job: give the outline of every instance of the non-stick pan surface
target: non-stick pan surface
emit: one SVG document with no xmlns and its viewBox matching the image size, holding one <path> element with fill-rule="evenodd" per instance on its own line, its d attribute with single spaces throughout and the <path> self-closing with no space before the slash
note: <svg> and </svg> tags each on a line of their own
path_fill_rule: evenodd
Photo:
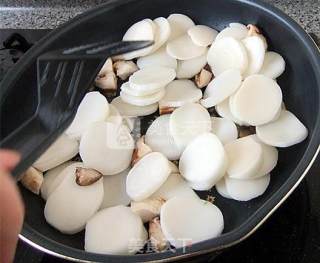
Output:
<svg viewBox="0 0 320 263">
<path fill-rule="evenodd" d="M 26 215 L 25 222 L 21 237 L 41 249 L 53 254 L 76 260 L 102 262 L 127 262 L 169 260 L 186 257 L 224 248 L 242 240 L 254 231 L 286 198 L 302 179 L 307 172 L 318 151 L 320 138 L 320 117 L 319 113 L 320 103 L 320 57 L 319 52 L 310 38 L 295 22 L 275 8 L 261 2 L 242 0 L 129 0 L 110 2 L 84 14 L 79 16 L 51 33 L 31 49 L 8 74 L 1 85 L 0 91 L 1 119 L 1 134 L 2 138 L 18 127 L 24 121 L 34 114 L 37 105 L 36 90 L 36 71 L 35 63 L 37 56 L 48 50 L 78 45 L 82 43 L 104 40 L 116 41 L 121 39 L 122 35 L 131 24 L 143 18 L 154 18 L 160 16 L 166 17 L 171 13 L 183 13 L 190 16 L 198 24 L 205 24 L 220 30 L 231 22 L 236 22 L 257 24 L 268 39 L 269 49 L 281 53 L 286 61 L 286 71 L 278 80 L 284 95 L 284 101 L 288 109 L 296 114 L 299 119 L 306 125 L 309 131 L 309 137 L 301 144 L 288 148 L 279 151 L 279 164 L 272 173 L 270 186 L 262 197 L 243 203 L 222 198 L 214 190 L 210 194 L 216 197 L 215 203 L 223 212 L 225 223 L 224 233 L 220 237 L 192 245 L 184 252 L 180 249 L 174 252 L 170 251 L 156 254 L 146 254 L 131 256 L 116 256 L 87 253 L 83 251 L 84 232 L 70 236 L 61 234 L 46 223 L 43 214 L 44 203 L 41 198 L 21 188 L 26 207 Z M 209 193 L 205 192 L 199 194 L 204 197 Z"/>
</svg>

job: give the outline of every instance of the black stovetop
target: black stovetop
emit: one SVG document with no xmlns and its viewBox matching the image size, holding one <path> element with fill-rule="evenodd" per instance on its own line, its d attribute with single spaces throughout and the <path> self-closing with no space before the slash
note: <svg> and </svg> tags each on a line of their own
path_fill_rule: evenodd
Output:
<svg viewBox="0 0 320 263">
<path fill-rule="evenodd" d="M 214 255 L 209 260 L 208 257 L 199 257 L 195 262 L 232 263 L 260 263 L 264 262 L 273 263 L 316 263 L 320 262 L 320 192 L 320 158 L 318 158 L 305 179 L 288 199 L 271 217 L 259 230 L 246 240 L 239 244 L 222 252 L 218 256 Z M 50 31 L 48 30 L 0 30 L 0 82 L 5 73 L 31 45 L 29 44 L 36 41 Z M 15 259 L 15 263 L 62 263 L 67 261 L 48 256 L 20 241 L 19 242 Z M 22 40 L 20 36 L 23 36 L 27 41 Z M 18 33 L 19 35 L 12 35 L 14 33 Z M 10 40 L 3 43 L 4 40 Z"/>
</svg>

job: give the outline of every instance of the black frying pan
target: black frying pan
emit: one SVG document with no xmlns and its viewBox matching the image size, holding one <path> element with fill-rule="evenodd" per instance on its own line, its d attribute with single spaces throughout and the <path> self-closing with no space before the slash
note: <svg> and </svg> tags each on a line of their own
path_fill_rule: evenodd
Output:
<svg viewBox="0 0 320 263">
<path fill-rule="evenodd" d="M 41 198 L 21 188 L 26 207 L 26 216 L 21 238 L 36 247 L 51 254 L 74 260 L 102 262 L 128 262 L 170 260 L 179 259 L 222 249 L 239 242 L 251 234 L 268 218 L 296 187 L 307 173 L 319 150 L 320 134 L 320 56 L 319 51 L 308 35 L 291 19 L 278 10 L 266 4 L 257 1 L 253 2 L 246 0 L 125 0 L 108 3 L 77 17 L 51 33 L 31 49 L 11 71 L 3 81 L 0 91 L 1 119 L 1 128 L 2 138 L 15 129 L 35 112 L 35 108 L 37 104 L 36 91 L 36 58 L 45 51 L 73 46 L 88 42 L 99 41 L 107 39 L 111 42 L 119 40 L 128 27 L 140 19 L 167 16 L 171 13 L 183 13 L 190 16 L 198 24 L 205 24 L 220 30 L 230 22 L 238 21 L 245 24 L 251 23 L 259 25 L 268 40 L 269 49 L 279 52 L 286 59 L 286 72 L 277 80 L 282 88 L 285 103 L 288 109 L 296 114 L 299 119 L 306 125 L 309 131 L 309 137 L 301 144 L 285 149 L 280 149 L 278 166 L 273 172 L 270 186 L 262 197 L 243 203 L 225 199 L 221 197 L 213 190 L 211 194 L 217 197 L 215 203 L 222 209 L 225 219 L 225 226 L 224 233 L 220 237 L 195 244 L 184 252 L 180 249 L 175 252 L 167 252 L 155 254 L 146 254 L 131 256 L 123 256 L 101 255 L 83 252 L 84 232 L 70 236 L 61 234 L 46 223 L 43 215 L 44 203 Z M 205 198 L 207 193 L 198 193 Z"/>
</svg>

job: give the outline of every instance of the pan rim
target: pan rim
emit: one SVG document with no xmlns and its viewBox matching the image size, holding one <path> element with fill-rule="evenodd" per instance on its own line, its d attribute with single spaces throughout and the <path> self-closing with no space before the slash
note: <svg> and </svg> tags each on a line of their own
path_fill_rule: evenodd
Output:
<svg viewBox="0 0 320 263">
<path fill-rule="evenodd" d="M 164 255 L 164 253 L 132 256 L 126 256 L 102 255 L 85 252 L 81 250 L 68 247 L 42 236 L 42 235 L 34 230 L 30 231 L 26 225 L 19 237 L 32 246 L 46 253 L 70 260 L 80 262 L 98 262 L 85 259 L 82 255 L 92 255 L 91 258 L 98 257 L 99 259 L 106 258 L 112 260 L 109 262 L 121 262 L 125 258 L 133 261 L 158 262 L 165 262 L 207 253 L 231 246 L 245 239 L 255 232 L 291 194 L 293 190 L 297 187 L 306 175 L 316 158 L 320 150 L 319 144 L 320 138 L 316 136 L 320 129 L 320 116 L 318 114 L 314 131 L 309 144 L 303 156 L 292 173 L 297 177 L 289 177 L 288 182 L 291 178 L 291 188 L 286 184 L 282 185 L 274 195 L 277 195 L 279 200 L 273 208 L 267 209 L 271 201 L 269 200 L 258 210 L 254 213 L 262 212 L 259 210 L 264 210 L 269 211 L 261 217 L 258 224 L 250 228 L 250 219 L 253 215 L 243 224 L 233 231 L 226 234 L 232 236 L 233 242 L 227 242 L 227 245 L 223 245 L 212 247 L 212 242 L 214 238 L 194 245 L 190 253 L 184 253 L 178 250 L 175 254 L 171 254 L 167 257 L 155 260 L 150 259 L 157 257 L 153 255 Z M 259 8 L 268 13 L 275 16 L 288 26 L 292 28 L 297 36 L 306 43 L 305 45 L 309 50 L 315 59 L 320 56 L 319 50 L 308 34 L 295 21 L 278 9 L 270 5 L 259 0 L 254 2 L 247 0 L 235 0 L 249 5 Z M 76 24 L 76 22 L 85 18 L 87 19 L 96 14 L 138 0 L 127 0 L 115 3 L 116 1 L 112 0 L 100 6 L 84 13 L 66 23 L 60 28 L 50 33 L 35 46 L 36 48 L 51 39 L 57 38 L 61 34 Z M 55 251 L 59 249 L 51 250 L 39 244 L 42 238 L 44 238 L 54 246 L 57 244 L 61 247 L 60 252 L 65 248 L 72 250 L 79 256 L 78 258 L 61 254 Z M 34 56 L 35 52 L 33 52 L 34 47 L 26 55 L 26 57 Z M 20 67 L 27 63 L 27 59 L 21 60 Z M 320 68 L 320 62 L 314 61 L 316 68 Z M 5 77 L 3 82 L 10 81 L 10 77 Z M 5 94 L 5 90 L 0 89 L 0 95 Z M 285 192 L 283 188 L 289 188 Z M 233 234 L 236 230 L 237 235 Z M 320 77 L 317 79 L 320 81 Z"/>
</svg>

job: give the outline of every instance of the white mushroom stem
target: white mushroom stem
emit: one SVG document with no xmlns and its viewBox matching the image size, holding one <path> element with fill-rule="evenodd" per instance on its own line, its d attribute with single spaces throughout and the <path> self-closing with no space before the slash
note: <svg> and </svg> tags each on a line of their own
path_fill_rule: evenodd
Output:
<svg viewBox="0 0 320 263">
<path fill-rule="evenodd" d="M 160 214 L 160 211 L 161 207 L 165 202 L 165 200 L 159 197 L 157 198 L 148 199 L 138 202 L 132 201 L 131 204 L 131 210 L 135 213 L 139 215 L 144 223 L 151 221 L 154 218 Z"/>
<path fill-rule="evenodd" d="M 139 138 L 136 143 L 136 147 L 133 152 L 131 164 L 132 164 L 132 166 L 137 162 L 144 156 L 147 154 L 152 152 L 152 149 L 146 144 L 145 143 L 145 137 L 143 136 Z"/>
<path fill-rule="evenodd" d="M 103 90 L 114 91 L 118 90 L 117 89 L 117 78 L 114 72 L 109 72 L 103 75 L 98 76 L 95 81 L 95 85 L 99 88 Z"/>
<path fill-rule="evenodd" d="M 43 182 L 43 173 L 32 167 L 30 167 L 25 173 L 21 179 L 21 182 L 24 187 L 29 190 L 35 194 L 39 194 L 40 193 L 40 189 Z"/>
<path fill-rule="evenodd" d="M 139 70 L 139 69 L 136 64 L 132 61 L 125 61 L 121 60 L 114 63 L 114 68 L 116 72 L 116 74 L 120 79 L 125 80 L 135 72 Z"/>
<path fill-rule="evenodd" d="M 207 86 L 210 82 L 213 76 L 213 74 L 209 71 L 203 68 L 195 77 L 195 82 L 198 88 L 202 89 L 203 88 Z"/>
<path fill-rule="evenodd" d="M 161 228 L 160 221 L 159 217 L 155 217 L 154 219 L 149 222 L 149 236 L 152 247 L 157 251 L 155 252 L 160 252 L 166 249 L 168 245 L 168 243 L 163 233 Z"/>
</svg>

